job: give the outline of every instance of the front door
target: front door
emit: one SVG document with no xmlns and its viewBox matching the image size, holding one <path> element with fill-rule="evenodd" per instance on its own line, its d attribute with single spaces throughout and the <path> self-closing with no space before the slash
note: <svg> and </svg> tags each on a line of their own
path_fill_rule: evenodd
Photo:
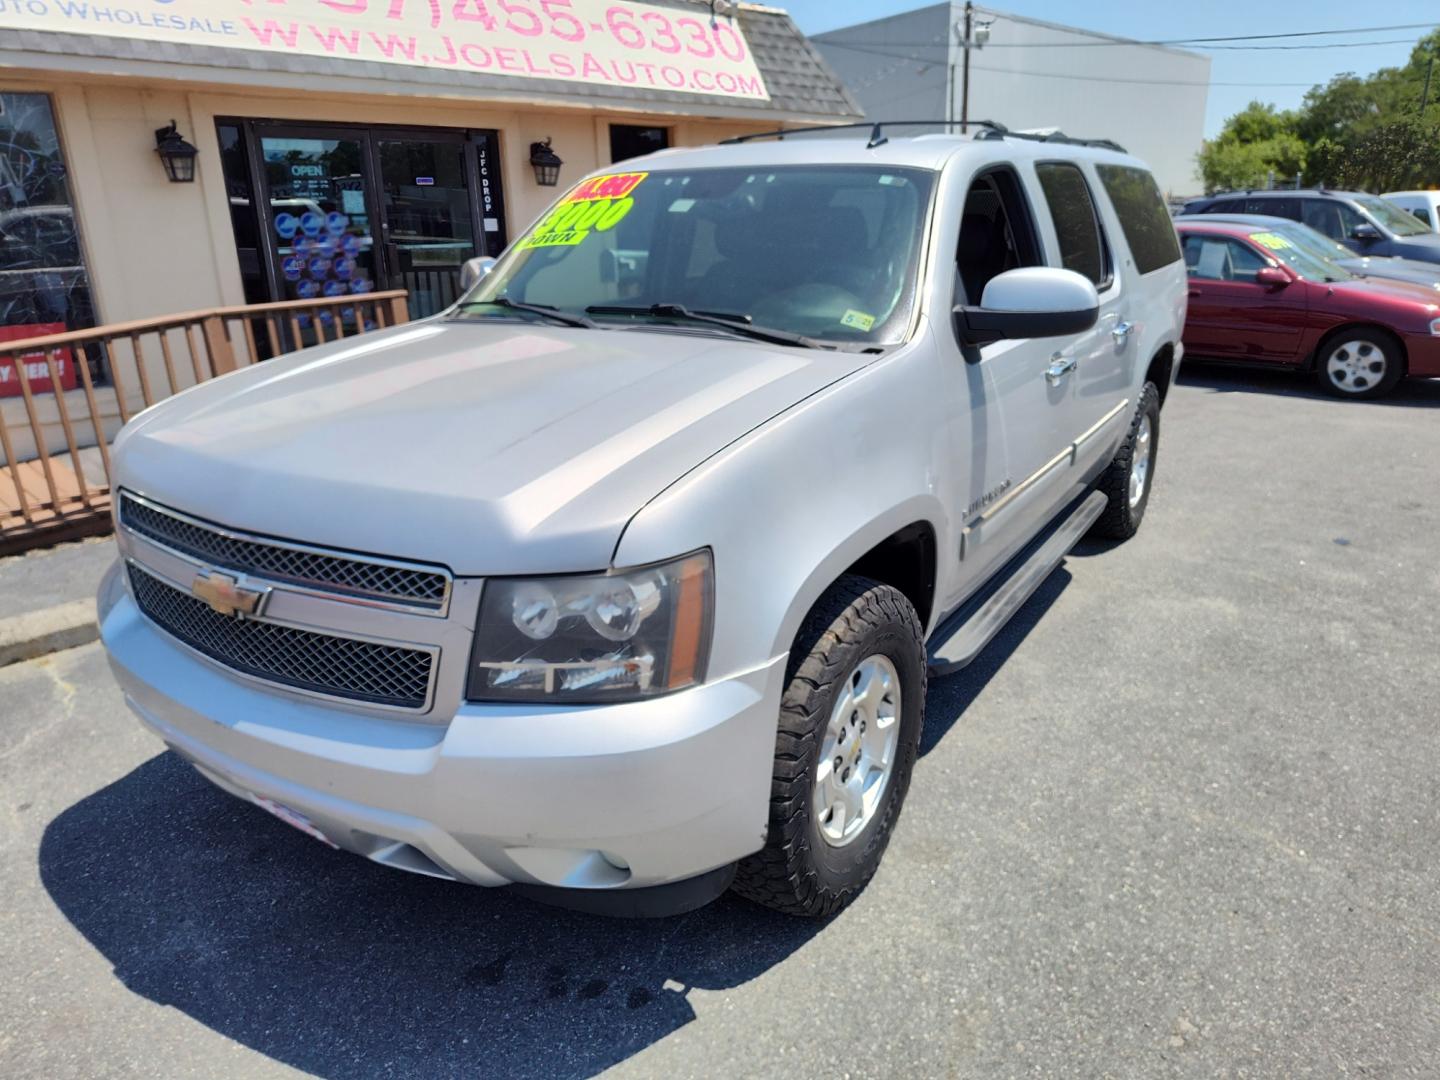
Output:
<svg viewBox="0 0 1440 1080">
<path fill-rule="evenodd" d="M 458 295 L 460 265 L 477 254 L 477 240 L 463 135 L 419 137 L 379 137 L 376 142 L 386 278 L 391 287 L 405 288 L 410 293 L 410 314 L 413 319 L 435 314 L 451 304 Z"/>
<path fill-rule="evenodd" d="M 1189 355 L 1243 361 L 1275 361 L 1298 364 L 1302 358 L 1300 349 L 1308 323 L 1305 283 L 1298 281 L 1283 289 L 1261 284 L 1255 279 L 1257 271 L 1270 263 L 1248 244 L 1236 238 L 1212 234 L 1192 233 L 1182 234 L 1190 294 L 1183 340 Z"/>
<path fill-rule="evenodd" d="M 971 424 L 955 451 L 958 460 L 969 464 L 964 495 L 958 500 L 964 508 L 959 594 L 944 598 L 948 606 L 978 585 L 1010 558 L 1064 502 L 1076 479 L 1069 449 L 1076 436 L 1071 373 L 1076 365 L 1078 339 L 1070 337 L 999 341 L 976 348 L 956 349 L 955 378 L 966 382 L 965 393 L 955 395 L 970 410 Z M 1045 263 L 1037 226 L 1018 175 L 1008 165 L 987 169 L 969 183 L 961 220 L 956 257 L 958 302 L 980 305 L 988 282 L 1007 270 Z"/>
</svg>

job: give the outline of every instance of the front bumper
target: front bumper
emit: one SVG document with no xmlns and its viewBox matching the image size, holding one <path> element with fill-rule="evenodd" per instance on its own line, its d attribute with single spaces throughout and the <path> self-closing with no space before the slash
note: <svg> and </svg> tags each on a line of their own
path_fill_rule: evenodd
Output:
<svg viewBox="0 0 1440 1080">
<path fill-rule="evenodd" d="M 1407 373 L 1413 377 L 1440 377 L 1440 337 L 1429 334 L 1413 334 L 1406 336 L 1405 343 L 1407 354 Z"/>
<path fill-rule="evenodd" d="M 242 680 L 179 645 L 138 612 L 117 563 L 100 588 L 101 636 L 127 702 L 144 723 L 218 786 L 240 797 L 259 796 L 300 812 L 339 847 L 397 868 L 489 886 L 512 884 L 591 890 L 629 890 L 679 882 L 725 866 L 763 846 L 785 657 L 701 687 L 648 701 L 600 707 L 461 705 L 447 725 L 378 717 Z"/>
</svg>

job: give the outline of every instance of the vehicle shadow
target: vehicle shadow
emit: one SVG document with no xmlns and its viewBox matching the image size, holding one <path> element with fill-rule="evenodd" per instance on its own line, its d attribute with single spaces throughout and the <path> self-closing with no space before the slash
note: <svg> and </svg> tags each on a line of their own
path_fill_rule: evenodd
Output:
<svg viewBox="0 0 1440 1080">
<path fill-rule="evenodd" d="M 1062 562 L 1040 586 L 989 643 L 974 662 L 952 675 L 932 679 L 928 685 L 925 724 L 918 750 L 919 757 L 923 757 L 936 747 L 1049 610 L 1072 581 L 1072 575 Z M 1078 548 L 1071 554 L 1081 554 Z"/>
<path fill-rule="evenodd" d="M 552 1078 L 590 1076 L 662 1039 L 693 1019 L 689 991 L 730 989 L 760 975 L 809 940 L 825 924 L 781 916 L 730 896 L 689 915 L 650 921 L 608 920 L 541 906 L 510 894 L 406 874 L 330 850 L 212 787 L 174 754 L 164 753 L 64 811 L 45 829 L 39 858 L 42 883 L 65 916 L 103 954 L 125 986 L 279 1062 L 321 1077 L 376 1075 L 431 1077 L 471 1073 Z"/>
<path fill-rule="evenodd" d="M 1181 385 L 1205 389 L 1217 393 L 1255 393 L 1338 401 L 1314 383 L 1313 377 L 1285 371 L 1250 368 L 1191 360 L 1186 358 L 1177 379 Z M 1373 400 L 1344 403 L 1353 406 L 1375 406 L 1421 408 L 1440 408 L 1440 379 L 1407 379 L 1401 381 L 1389 395 Z"/>
</svg>

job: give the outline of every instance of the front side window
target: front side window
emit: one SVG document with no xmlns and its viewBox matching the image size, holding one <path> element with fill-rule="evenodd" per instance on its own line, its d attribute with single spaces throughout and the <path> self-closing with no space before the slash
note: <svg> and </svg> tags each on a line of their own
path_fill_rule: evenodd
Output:
<svg viewBox="0 0 1440 1080">
<path fill-rule="evenodd" d="M 1408 214 L 1399 207 L 1385 199 L 1372 196 L 1357 196 L 1354 201 L 1381 226 L 1386 230 L 1400 236 L 1423 235 L 1429 231 L 1414 215 Z"/>
<path fill-rule="evenodd" d="M 933 188 L 933 174 L 924 170 L 836 165 L 622 172 L 591 178 L 570 191 L 527 233 L 461 303 L 457 317 L 522 317 L 515 304 L 538 306 L 602 322 L 632 322 L 652 311 L 653 319 L 666 323 L 682 317 L 663 313 L 674 306 L 844 347 L 896 343 L 906 335 L 916 299 L 918 258 Z"/>
<path fill-rule="evenodd" d="M 1189 278 L 1202 280 L 1255 283 L 1257 271 L 1268 264 L 1265 259 L 1247 245 L 1227 237 L 1191 234 L 1185 238 L 1184 255 Z"/>
<path fill-rule="evenodd" d="M 1180 260 L 1181 254 L 1175 230 L 1153 176 L 1146 170 L 1130 166 L 1102 164 L 1097 166 L 1097 171 L 1118 217 L 1138 273 L 1143 275 Z"/>
<path fill-rule="evenodd" d="M 1060 247 L 1061 265 L 1086 277 L 1099 287 L 1108 283 L 1110 276 L 1107 255 L 1088 185 L 1078 167 L 1073 164 L 1056 162 L 1037 165 L 1036 170 L 1053 221 Z"/>
<path fill-rule="evenodd" d="M 86 328 L 94 325 L 94 312 L 64 160 L 49 96 L 36 93 L 0 93 L 0 340 L 12 340 Z"/>
<path fill-rule="evenodd" d="M 1042 263 L 1031 214 L 1018 178 L 1010 167 L 1003 166 L 986 171 L 973 181 L 966 195 L 957 247 L 956 263 L 960 284 L 967 302 L 980 305 L 986 285 L 995 277 L 1010 270 Z"/>
<path fill-rule="evenodd" d="M 1336 200 L 1330 199 L 1305 199 L 1303 203 L 1303 222 L 1334 240 L 1343 241 L 1352 237 L 1355 229 L 1366 222 L 1360 214 L 1350 207 Z"/>
</svg>

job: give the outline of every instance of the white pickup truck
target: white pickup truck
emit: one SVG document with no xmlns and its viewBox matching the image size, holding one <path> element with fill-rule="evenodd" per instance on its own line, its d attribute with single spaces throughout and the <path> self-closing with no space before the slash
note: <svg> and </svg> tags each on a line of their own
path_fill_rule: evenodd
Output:
<svg viewBox="0 0 1440 1080">
<path fill-rule="evenodd" d="M 394 867 L 623 915 L 693 909 L 729 888 L 790 913 L 828 915 L 852 899 L 876 871 L 912 779 L 929 675 L 967 664 L 1084 532 L 1124 539 L 1141 524 L 1153 484 L 1162 406 L 1180 361 L 1187 281 L 1173 229 L 1150 173 L 1113 144 L 1005 133 L 908 138 L 864 131 L 662 152 L 582 180 L 535 223 L 457 305 L 438 317 L 284 356 L 186 391 L 133 419 L 114 446 L 120 560 L 100 589 L 103 640 L 126 697 L 144 723 L 211 780 L 326 843 Z"/>
</svg>

